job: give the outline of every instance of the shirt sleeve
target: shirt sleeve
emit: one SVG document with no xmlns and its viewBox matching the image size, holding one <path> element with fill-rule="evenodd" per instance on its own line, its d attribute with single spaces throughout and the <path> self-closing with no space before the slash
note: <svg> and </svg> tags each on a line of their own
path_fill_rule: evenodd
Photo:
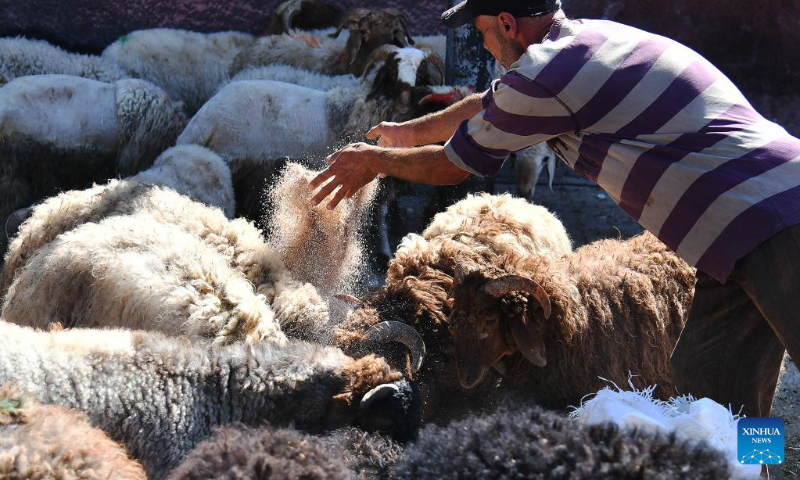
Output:
<svg viewBox="0 0 800 480">
<path fill-rule="evenodd" d="M 557 96 L 552 94 L 544 87 L 511 70 L 500 79 L 494 81 L 482 98 L 483 111 L 471 119 L 463 122 L 445 146 L 445 152 L 449 160 L 462 169 L 479 176 L 493 176 L 498 173 L 507 157 L 512 153 L 548 140 L 560 135 L 578 130 L 574 115 Z"/>
</svg>

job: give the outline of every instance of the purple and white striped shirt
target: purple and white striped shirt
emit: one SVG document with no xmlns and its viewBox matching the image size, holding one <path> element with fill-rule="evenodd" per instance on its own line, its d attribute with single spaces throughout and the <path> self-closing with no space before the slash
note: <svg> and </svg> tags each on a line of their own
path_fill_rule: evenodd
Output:
<svg viewBox="0 0 800 480">
<path fill-rule="evenodd" d="M 497 174 L 507 155 L 545 140 L 574 171 L 598 183 L 622 209 L 693 265 L 724 283 L 738 259 L 784 228 L 800 223 L 800 141 L 758 114 L 729 79 L 696 52 L 672 40 L 606 20 L 565 20 L 555 25 L 542 43 L 532 45 L 507 74 L 495 82 L 483 97 L 484 112 L 463 123 L 444 148 L 449 159 L 463 169 L 482 176 Z"/>
</svg>

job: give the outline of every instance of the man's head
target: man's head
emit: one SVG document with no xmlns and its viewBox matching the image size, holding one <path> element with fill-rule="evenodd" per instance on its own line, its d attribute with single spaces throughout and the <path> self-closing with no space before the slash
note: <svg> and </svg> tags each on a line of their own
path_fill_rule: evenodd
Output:
<svg viewBox="0 0 800 480">
<path fill-rule="evenodd" d="M 552 23 L 554 15 L 560 10 L 561 4 L 560 0 L 467 0 L 444 12 L 442 16 L 443 23 L 449 28 L 456 28 L 474 20 L 476 27 L 484 37 L 484 46 L 507 70 L 525 52 L 528 46 L 541 41 Z"/>
</svg>

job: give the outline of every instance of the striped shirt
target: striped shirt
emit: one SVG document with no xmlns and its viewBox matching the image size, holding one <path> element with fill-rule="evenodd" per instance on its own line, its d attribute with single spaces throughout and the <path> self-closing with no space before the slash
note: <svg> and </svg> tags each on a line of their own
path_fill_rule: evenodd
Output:
<svg viewBox="0 0 800 480">
<path fill-rule="evenodd" d="M 598 183 L 623 210 L 691 264 L 724 283 L 737 261 L 783 228 L 800 223 L 800 141 L 758 114 L 729 79 L 696 52 L 672 40 L 606 20 L 565 20 L 555 24 L 543 42 L 531 46 L 506 75 L 495 81 L 483 98 L 484 112 L 463 123 L 444 148 L 449 159 L 459 167 L 481 176 L 496 175 L 509 153 L 546 141 L 575 172 Z"/>
</svg>

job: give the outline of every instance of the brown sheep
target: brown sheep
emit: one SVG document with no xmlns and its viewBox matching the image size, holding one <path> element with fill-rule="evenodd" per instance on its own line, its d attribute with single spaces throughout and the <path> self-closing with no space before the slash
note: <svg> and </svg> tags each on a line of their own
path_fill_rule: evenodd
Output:
<svg viewBox="0 0 800 480">
<path fill-rule="evenodd" d="M 508 377 L 517 387 L 533 392 L 539 401 L 553 407 L 562 407 L 579 402 L 583 396 L 596 391 L 611 381 L 621 385 L 626 383 L 631 372 L 637 388 L 657 384 L 656 396 L 666 398 L 675 393 L 668 360 L 686 320 L 693 295 L 696 271 L 651 234 L 646 233 L 627 240 L 602 240 L 583 247 L 564 257 L 511 255 L 502 261 L 487 266 L 476 263 L 462 265 L 468 273 L 457 274 L 453 291 L 453 305 L 449 320 L 459 381 L 466 389 L 479 384 L 488 370 L 507 355 Z"/>
<path fill-rule="evenodd" d="M 496 196 L 482 194 L 469 196 L 436 216 L 422 236 L 410 235 L 404 239 L 390 264 L 385 286 L 355 302 L 357 307 L 334 332 L 334 342 L 353 354 L 364 353 L 364 334 L 381 321 L 399 321 L 412 326 L 423 338 L 427 351 L 424 367 L 416 375 L 425 404 L 425 415 L 428 420 L 443 421 L 457 413 L 457 408 L 484 395 L 461 390 L 452 363 L 452 346 L 448 329 L 452 302 L 450 298 L 454 276 L 459 264 L 466 263 L 477 265 L 492 264 L 505 255 L 539 255 L 561 257 L 571 251 L 571 243 L 562 224 L 546 209 L 506 195 Z M 419 368 L 419 362 L 409 361 L 405 352 L 381 345 L 379 352 L 409 370 Z M 408 334 L 400 331 L 397 339 L 408 345 L 413 343 Z"/>
<path fill-rule="evenodd" d="M 124 448 L 112 440 L 100 430 L 91 426 L 85 414 L 59 406 L 42 405 L 20 393 L 10 386 L 0 389 L 0 479 L 39 479 L 60 478 L 144 480 L 146 476 L 142 466 L 128 457 Z"/>
</svg>

